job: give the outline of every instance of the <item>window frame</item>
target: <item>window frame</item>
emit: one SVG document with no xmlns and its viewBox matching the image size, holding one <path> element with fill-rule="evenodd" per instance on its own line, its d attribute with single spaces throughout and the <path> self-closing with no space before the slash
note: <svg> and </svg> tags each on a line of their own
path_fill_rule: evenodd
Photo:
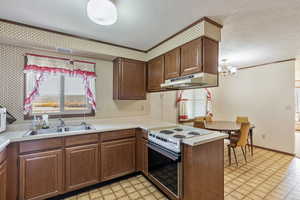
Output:
<svg viewBox="0 0 300 200">
<path fill-rule="evenodd" d="M 58 118 L 66 118 L 85 117 L 94 117 L 95 115 L 95 110 L 92 108 L 91 107 L 90 112 L 86 113 L 74 113 L 70 112 L 53 114 L 48 113 L 49 118 L 53 119 Z M 60 98 L 60 105 L 64 105 L 64 98 L 62 98 L 62 94 L 64 94 L 64 84 L 65 84 L 63 75 L 61 75 L 60 80 L 61 83 L 59 84 L 61 85 L 60 92 L 61 97 Z M 28 113 L 23 115 L 24 116 L 24 120 L 31 120 L 35 117 L 33 116 L 40 116 L 44 114 L 36 114 Z M 23 108 L 24 106 L 24 100 L 25 102 L 27 87 L 26 89 L 27 77 L 25 73 L 24 76 L 24 80 L 23 103 Z M 95 80 L 95 88 L 96 86 L 96 78 Z M 45 114 L 47 114 L 46 112 Z"/>
</svg>

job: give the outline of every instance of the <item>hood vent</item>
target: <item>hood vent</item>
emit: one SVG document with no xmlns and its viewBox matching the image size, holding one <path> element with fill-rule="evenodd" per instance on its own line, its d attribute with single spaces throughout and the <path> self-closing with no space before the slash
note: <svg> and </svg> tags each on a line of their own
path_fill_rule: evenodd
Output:
<svg viewBox="0 0 300 200">
<path fill-rule="evenodd" d="M 217 74 L 203 73 L 196 73 L 198 74 L 193 74 L 176 78 L 169 79 L 164 82 L 166 83 L 161 84 L 162 89 L 163 88 L 174 89 L 185 89 L 202 88 L 218 86 L 218 76 Z"/>
</svg>

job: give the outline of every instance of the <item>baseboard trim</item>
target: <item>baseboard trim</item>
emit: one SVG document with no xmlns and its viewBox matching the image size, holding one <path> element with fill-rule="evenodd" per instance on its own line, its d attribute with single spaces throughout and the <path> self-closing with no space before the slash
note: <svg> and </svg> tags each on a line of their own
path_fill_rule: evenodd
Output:
<svg viewBox="0 0 300 200">
<path fill-rule="evenodd" d="M 253 147 L 258 148 L 259 148 L 271 151 L 284 154 L 287 155 L 295 157 L 297 155 L 295 154 L 290 153 L 277 150 L 275 150 L 270 148 L 254 145 L 253 146 Z"/>
</svg>

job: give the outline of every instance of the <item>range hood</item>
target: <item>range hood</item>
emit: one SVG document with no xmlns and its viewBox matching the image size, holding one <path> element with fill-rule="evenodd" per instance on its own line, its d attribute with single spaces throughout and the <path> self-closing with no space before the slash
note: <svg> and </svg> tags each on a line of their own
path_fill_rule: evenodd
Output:
<svg viewBox="0 0 300 200">
<path fill-rule="evenodd" d="M 162 85 L 161 83 L 161 88 L 174 89 L 180 89 L 178 90 L 185 89 L 202 88 L 218 86 L 218 76 L 217 74 L 205 73 L 195 73 L 197 74 L 193 74 L 171 79 L 166 80 Z"/>
</svg>

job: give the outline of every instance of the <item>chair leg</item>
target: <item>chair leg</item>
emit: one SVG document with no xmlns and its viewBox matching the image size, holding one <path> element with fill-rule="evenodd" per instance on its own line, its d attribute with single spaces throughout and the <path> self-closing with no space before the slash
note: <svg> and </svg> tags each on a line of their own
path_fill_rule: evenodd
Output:
<svg viewBox="0 0 300 200">
<path fill-rule="evenodd" d="M 231 164 L 231 149 L 230 145 L 227 145 L 228 149 L 228 153 L 229 163 L 229 167 Z"/>
<path fill-rule="evenodd" d="M 233 146 L 232 150 L 233 149 L 235 160 L 236 162 L 237 167 L 238 165 L 238 163 L 236 155 L 235 148 Z"/>
<path fill-rule="evenodd" d="M 242 146 L 241 145 L 241 149 L 246 162 L 247 164 L 246 153 L 246 145 L 245 148 L 245 152 L 244 150 Z"/>
</svg>

